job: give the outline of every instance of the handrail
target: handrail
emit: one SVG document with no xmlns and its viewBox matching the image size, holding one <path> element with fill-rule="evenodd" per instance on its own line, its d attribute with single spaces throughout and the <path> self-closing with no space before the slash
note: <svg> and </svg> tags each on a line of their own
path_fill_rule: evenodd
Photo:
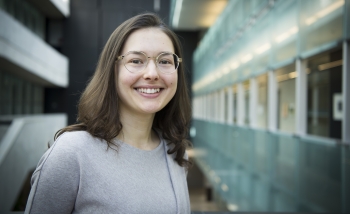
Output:
<svg viewBox="0 0 350 214">
<path fill-rule="evenodd" d="M 18 119 L 14 119 L 6 133 L 2 139 L 0 145 L 0 166 L 1 166 L 3 161 L 6 156 L 12 145 L 15 141 L 25 122 L 23 119 L 22 119 L 16 118 Z"/>
</svg>

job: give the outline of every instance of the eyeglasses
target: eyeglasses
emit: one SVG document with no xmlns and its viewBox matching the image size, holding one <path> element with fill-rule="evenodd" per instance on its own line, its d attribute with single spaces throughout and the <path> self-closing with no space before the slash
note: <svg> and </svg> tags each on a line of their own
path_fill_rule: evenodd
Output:
<svg viewBox="0 0 350 214">
<path fill-rule="evenodd" d="M 141 72 L 147 67 L 149 60 L 149 59 L 153 58 L 155 59 L 155 63 L 158 69 L 163 73 L 168 74 L 172 73 L 176 71 L 178 67 L 180 62 L 182 62 L 182 59 L 177 56 L 176 54 L 168 52 L 164 52 L 160 53 L 157 57 L 148 57 L 144 52 L 134 51 L 130 51 L 124 55 L 118 56 L 117 60 L 122 60 L 123 63 L 126 69 L 132 73 L 137 73 Z"/>
</svg>

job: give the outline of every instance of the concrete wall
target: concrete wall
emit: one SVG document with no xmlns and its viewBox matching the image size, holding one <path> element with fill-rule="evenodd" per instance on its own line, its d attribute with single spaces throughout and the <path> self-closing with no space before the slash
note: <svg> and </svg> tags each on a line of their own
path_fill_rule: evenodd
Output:
<svg viewBox="0 0 350 214">
<path fill-rule="evenodd" d="M 52 86 L 67 87 L 68 83 L 68 59 L 47 44 L 40 38 L 16 20 L 1 9 L 0 10 L 0 59 L 1 67 L 7 71 L 15 73 L 19 76 L 45 86 Z"/>
</svg>

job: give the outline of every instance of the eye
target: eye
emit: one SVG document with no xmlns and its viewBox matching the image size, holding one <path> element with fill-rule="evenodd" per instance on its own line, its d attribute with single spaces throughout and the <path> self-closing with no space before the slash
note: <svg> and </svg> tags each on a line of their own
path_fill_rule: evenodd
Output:
<svg viewBox="0 0 350 214">
<path fill-rule="evenodd" d="M 168 64 L 174 64 L 169 60 L 165 59 L 161 59 L 160 61 L 159 59 L 159 64 L 165 65 Z"/>
<path fill-rule="evenodd" d="M 143 64 L 143 60 L 139 59 L 131 59 L 127 62 L 129 63 L 134 64 Z"/>
</svg>

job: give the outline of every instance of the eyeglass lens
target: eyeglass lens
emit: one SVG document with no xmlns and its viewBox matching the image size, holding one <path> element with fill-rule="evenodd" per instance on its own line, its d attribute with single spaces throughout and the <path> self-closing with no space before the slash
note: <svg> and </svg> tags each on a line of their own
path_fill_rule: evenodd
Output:
<svg viewBox="0 0 350 214">
<path fill-rule="evenodd" d="M 148 58 L 147 57 L 144 53 L 140 52 L 129 52 L 123 57 L 125 67 L 131 72 L 141 72 L 147 65 Z M 174 72 L 177 68 L 179 63 L 178 61 L 178 57 L 174 54 L 170 53 L 161 53 L 156 59 L 156 64 L 159 70 L 164 73 L 170 73 Z"/>
</svg>

